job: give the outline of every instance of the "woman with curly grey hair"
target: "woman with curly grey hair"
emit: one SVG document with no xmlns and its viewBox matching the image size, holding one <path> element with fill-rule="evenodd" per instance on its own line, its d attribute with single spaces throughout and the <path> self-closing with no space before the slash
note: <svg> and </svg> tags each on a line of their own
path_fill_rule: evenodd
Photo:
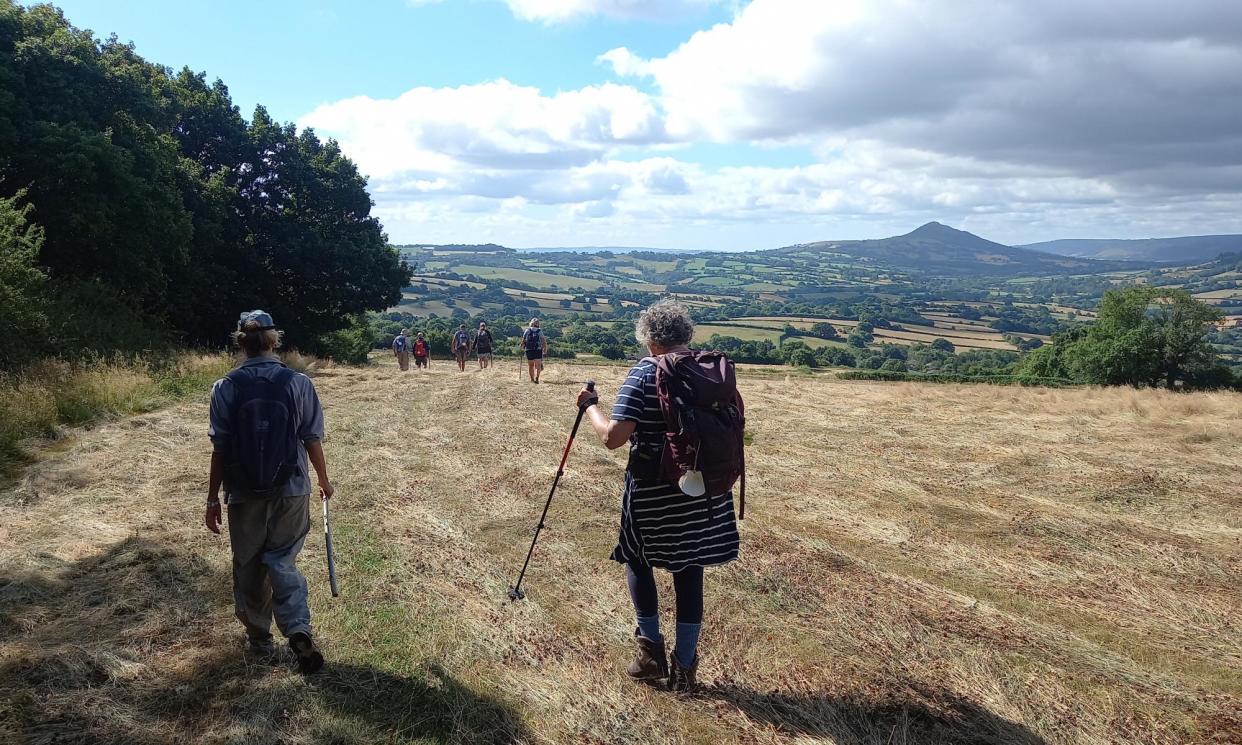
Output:
<svg viewBox="0 0 1242 745">
<path fill-rule="evenodd" d="M 630 443 L 631 457 L 625 476 L 619 539 L 610 558 L 626 565 L 627 580 L 636 615 L 637 654 L 626 672 L 635 680 L 652 681 L 667 678 L 670 691 L 685 692 L 694 687 L 698 664 L 697 648 L 703 615 L 703 568 L 729 562 L 738 556 L 739 538 L 731 493 L 690 498 L 677 486 L 636 466 L 635 454 L 658 452 L 664 447 L 665 423 L 656 389 L 657 356 L 689 353 L 694 326 L 686 306 L 666 299 L 642 311 L 635 325 L 636 337 L 651 354 L 633 367 L 621 387 L 609 417 L 600 409 L 595 392 L 582 391 L 578 405 L 584 406 L 594 430 L 609 450 Z M 676 595 L 676 635 L 671 662 L 666 655 L 664 639 L 660 632 L 658 597 L 652 568 L 670 570 Z"/>
</svg>

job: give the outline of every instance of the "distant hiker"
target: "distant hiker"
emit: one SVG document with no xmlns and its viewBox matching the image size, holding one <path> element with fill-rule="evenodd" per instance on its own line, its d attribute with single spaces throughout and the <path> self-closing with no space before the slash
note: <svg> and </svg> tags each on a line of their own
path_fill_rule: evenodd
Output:
<svg viewBox="0 0 1242 745">
<path fill-rule="evenodd" d="M 424 337 L 424 333 L 420 331 L 417 334 L 412 346 L 416 368 L 425 368 L 429 369 L 429 354 L 430 348 L 428 342 Z"/>
<path fill-rule="evenodd" d="M 394 338 L 392 347 L 400 368 L 403 371 L 409 371 L 410 347 L 410 342 L 407 329 L 402 329 L 399 335 Z"/>
<path fill-rule="evenodd" d="M 295 563 L 310 528 L 309 502 L 311 490 L 308 466 L 313 465 L 318 478 L 320 499 L 327 500 L 334 494 L 321 443 L 324 433 L 323 412 L 314 386 L 309 377 L 286 368 L 275 354 L 281 336 L 269 314 L 258 310 L 241 314 L 235 339 L 247 357 L 238 367 L 213 385 L 209 414 L 209 436 L 213 445 L 205 521 L 207 528 L 218 535 L 221 525 L 220 486 L 224 488 L 232 553 L 235 612 L 246 631 L 246 652 L 271 661 L 277 656 L 271 633 L 273 614 L 280 632 L 287 638 L 303 673 L 312 673 L 323 667 L 324 658 L 312 639 L 307 583 Z"/>
<path fill-rule="evenodd" d="M 452 338 L 451 347 L 456 359 L 460 371 L 464 372 L 467 359 L 469 355 L 470 347 L 470 336 L 466 329 L 464 322 L 455 333 Z"/>
<path fill-rule="evenodd" d="M 478 360 L 480 369 L 485 369 L 491 366 L 493 351 L 493 336 L 487 327 L 486 322 L 480 322 L 479 327 L 474 340 L 474 347 Z"/>
<path fill-rule="evenodd" d="M 540 321 L 536 318 L 532 318 L 523 333 L 521 343 L 527 362 L 529 379 L 534 383 L 538 383 L 543 367 L 543 360 L 547 352 L 547 340 L 540 326 Z"/>
<path fill-rule="evenodd" d="M 692 352 L 688 346 L 694 333 L 687 308 L 666 300 L 643 311 L 636 322 L 636 337 L 651 353 L 632 368 L 620 389 L 609 418 L 599 407 L 596 394 L 583 390 L 578 398 L 599 438 L 609 450 L 630 443 L 630 456 L 625 475 L 619 540 L 610 558 L 626 564 L 629 590 L 637 617 L 637 653 L 627 672 L 635 680 L 650 681 L 667 677 L 670 691 L 683 692 L 694 687 L 699 660 L 697 646 L 703 615 L 703 568 L 735 560 L 740 547 L 731 489 L 740 475 L 744 500 L 742 449 L 743 411 L 731 364 L 722 354 Z M 670 668 L 660 630 L 658 596 L 652 567 L 670 570 L 676 595 L 676 636 Z"/>
</svg>

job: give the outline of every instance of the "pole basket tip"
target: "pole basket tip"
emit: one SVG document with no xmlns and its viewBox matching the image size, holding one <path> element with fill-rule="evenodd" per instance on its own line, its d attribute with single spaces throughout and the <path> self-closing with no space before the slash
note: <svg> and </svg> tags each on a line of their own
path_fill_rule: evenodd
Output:
<svg viewBox="0 0 1242 745">
<path fill-rule="evenodd" d="M 508 591 L 508 596 L 511 601 L 515 601 L 525 599 L 525 593 L 519 589 L 511 586 Z"/>
</svg>

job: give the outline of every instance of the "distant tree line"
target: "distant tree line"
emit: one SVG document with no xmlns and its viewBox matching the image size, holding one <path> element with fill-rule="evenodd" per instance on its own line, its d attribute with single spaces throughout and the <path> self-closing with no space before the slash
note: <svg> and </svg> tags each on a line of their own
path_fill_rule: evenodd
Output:
<svg viewBox="0 0 1242 745">
<path fill-rule="evenodd" d="M 314 351 L 328 351 L 341 340 L 333 336 L 366 325 L 365 312 L 395 306 L 410 275 L 373 216 L 365 180 L 335 143 L 273 120 L 260 105 L 248 123 L 233 104 L 226 85 L 186 69 L 178 71 L 148 62 L 114 37 L 101 41 L 70 24 L 59 10 L 45 4 L 26 8 L 11 0 L 0 0 L 0 320 L 6 339 L 0 365 L 11 367 L 38 355 L 149 349 L 162 344 L 222 344 L 239 311 L 262 306 L 284 326 L 290 344 Z"/>
</svg>

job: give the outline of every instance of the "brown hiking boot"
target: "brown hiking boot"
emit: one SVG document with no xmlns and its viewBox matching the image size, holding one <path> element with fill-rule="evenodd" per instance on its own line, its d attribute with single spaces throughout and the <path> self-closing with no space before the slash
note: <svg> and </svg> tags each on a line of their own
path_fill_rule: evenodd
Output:
<svg viewBox="0 0 1242 745">
<path fill-rule="evenodd" d="M 636 628 L 635 633 L 637 648 L 635 657 L 627 669 L 627 674 L 636 681 L 652 681 L 668 677 L 668 664 L 664 646 L 662 642 L 657 642 L 640 635 Z"/>
<path fill-rule="evenodd" d="M 243 642 L 243 654 L 248 661 L 264 664 L 274 665 L 280 662 L 280 654 L 270 635 L 266 637 L 255 637 L 247 635 Z"/>
<path fill-rule="evenodd" d="M 675 693 L 691 693 L 695 687 L 699 659 L 697 653 L 693 662 L 689 668 L 682 668 L 674 654 L 672 658 L 672 665 L 668 683 L 669 690 Z"/>
<path fill-rule="evenodd" d="M 312 674 L 318 672 L 324 666 L 324 659 L 322 654 L 314 643 L 309 634 L 302 632 L 297 632 L 289 637 L 289 645 L 297 658 L 299 670 L 302 674 Z"/>
</svg>

